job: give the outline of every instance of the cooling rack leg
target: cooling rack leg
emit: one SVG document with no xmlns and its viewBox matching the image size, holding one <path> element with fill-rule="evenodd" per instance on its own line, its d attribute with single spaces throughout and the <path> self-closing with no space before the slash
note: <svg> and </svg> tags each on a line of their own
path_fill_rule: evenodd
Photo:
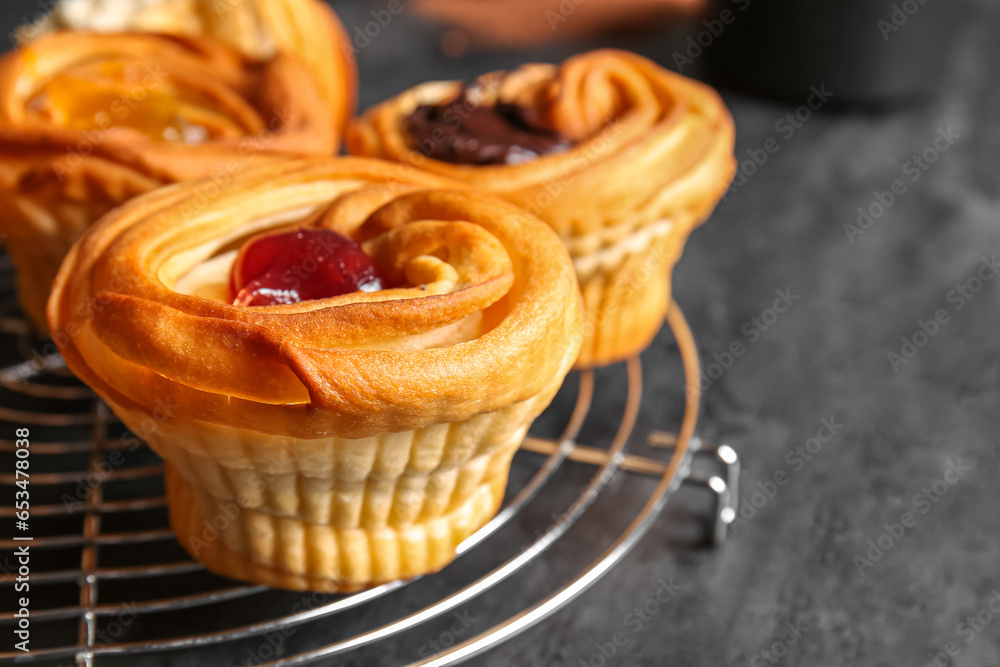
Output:
<svg viewBox="0 0 1000 667">
<path fill-rule="evenodd" d="M 735 451 L 727 445 L 714 445 L 700 441 L 700 447 L 694 454 L 698 460 L 707 460 L 718 469 L 718 474 L 708 474 L 692 471 L 684 478 L 683 482 L 708 488 L 712 492 L 714 500 L 712 542 L 713 546 L 721 546 L 728 536 L 730 524 L 735 520 L 739 496 L 740 461 Z"/>
<path fill-rule="evenodd" d="M 683 484 L 708 489 L 713 496 L 713 521 L 711 542 L 713 546 L 721 546 L 727 538 L 729 527 L 735 519 L 739 500 L 740 461 L 735 451 L 727 445 L 714 445 L 693 437 L 692 442 L 693 458 L 703 465 L 693 466 L 690 460 L 678 470 L 678 474 Z M 625 453 L 619 460 L 618 467 L 624 470 L 656 476 L 662 476 L 667 467 L 660 461 Z M 573 444 L 566 457 L 570 460 L 598 465 L 604 465 L 608 455 L 606 451 L 577 444 Z M 522 445 L 523 450 L 550 455 L 559 449 L 560 443 L 539 438 L 527 437 Z M 648 437 L 649 445 L 669 450 L 676 446 L 677 435 L 655 430 Z M 705 472 L 706 466 L 713 472 Z"/>
</svg>

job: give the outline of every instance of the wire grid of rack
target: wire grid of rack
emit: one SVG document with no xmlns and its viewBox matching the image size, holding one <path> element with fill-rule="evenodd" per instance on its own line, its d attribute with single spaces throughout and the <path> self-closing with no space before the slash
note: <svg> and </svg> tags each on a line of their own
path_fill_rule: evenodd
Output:
<svg viewBox="0 0 1000 667">
<path fill-rule="evenodd" d="M 425 626 L 471 603 L 520 572 L 569 532 L 617 475 L 645 475 L 659 481 L 626 528 L 591 562 L 540 595 L 538 600 L 472 637 L 403 661 L 415 665 L 439 666 L 458 663 L 519 633 L 566 605 L 620 561 L 645 534 L 670 497 L 683 482 L 709 490 L 712 503 L 710 541 L 721 544 L 734 517 L 740 464 L 731 447 L 711 447 L 695 438 L 684 448 L 668 432 L 651 430 L 643 443 L 664 452 L 664 460 L 629 452 L 642 392 L 640 361 L 634 358 L 614 371 L 626 374 L 627 395 L 617 431 L 606 448 L 576 443 L 594 398 L 594 372 L 579 373 L 571 409 L 560 437 L 528 437 L 513 465 L 524 468 L 498 516 L 459 546 L 459 560 L 479 546 L 479 551 L 523 510 L 569 461 L 594 469 L 576 497 L 531 539 L 487 572 L 461 581 L 426 606 L 357 631 L 332 643 L 319 642 L 285 654 L 258 639 L 306 625 L 327 624 L 373 606 L 389 606 L 388 598 L 412 582 L 395 582 L 352 595 L 326 596 L 316 605 L 289 604 L 290 595 L 209 575 L 178 546 L 167 526 L 160 459 L 120 426 L 103 402 L 72 376 L 17 313 L 9 258 L 0 258 L 0 336 L 8 365 L 0 374 L 0 457 L 14 461 L 14 429 L 31 428 L 31 542 L 14 541 L 14 465 L 0 471 L 4 502 L 0 507 L 0 522 L 10 530 L 0 537 L 0 590 L 11 592 L 18 577 L 14 549 L 28 543 L 32 554 L 31 595 L 43 603 L 31 608 L 32 650 L 27 654 L 5 649 L 0 658 L 40 664 L 79 665 L 136 664 L 137 656 L 157 655 L 158 664 L 190 664 L 176 655 L 256 639 L 261 649 L 239 664 L 262 664 L 271 667 L 323 663 Z M 213 619 L 228 618 L 208 631 L 144 635 L 145 624 L 158 629 L 182 619 Z M 6 607 L 0 612 L 0 625 L 10 637 L 17 619 Z M 433 577 L 448 578 L 450 569 Z M 699 458 L 709 465 L 691 466 Z M 23 360 L 10 364 L 11 355 Z"/>
</svg>

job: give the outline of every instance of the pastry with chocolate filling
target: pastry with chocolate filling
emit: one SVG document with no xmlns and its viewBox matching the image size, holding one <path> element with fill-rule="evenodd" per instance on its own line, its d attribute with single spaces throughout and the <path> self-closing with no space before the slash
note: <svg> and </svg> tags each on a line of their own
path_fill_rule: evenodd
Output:
<svg viewBox="0 0 1000 667">
<path fill-rule="evenodd" d="M 353 62 L 345 61 L 340 48 L 322 73 L 276 39 L 268 56 L 261 49 L 250 56 L 227 42 L 240 42 L 234 35 L 228 41 L 195 33 L 198 25 L 172 35 L 134 32 L 57 31 L 30 41 L 0 60 L 0 194 L 6 205 L 0 228 L 17 272 L 19 298 L 24 311 L 43 330 L 45 301 L 62 258 L 81 233 L 100 216 L 134 196 L 171 183 L 210 176 L 222 183 L 249 166 L 287 156 L 330 155 L 337 151 L 342 127 L 355 105 Z M 317 38 L 327 46 L 341 39 L 342 31 L 327 8 L 315 7 L 313 19 Z M 209 33 L 225 34 L 225 22 L 216 22 Z M 272 26 L 286 36 L 288 26 Z"/>
<path fill-rule="evenodd" d="M 58 275 L 47 313 L 66 364 L 165 459 L 167 500 L 172 528 L 193 557 L 218 574 L 281 588 L 347 591 L 436 571 L 453 560 L 457 544 L 492 518 L 503 498 L 510 462 L 531 422 L 551 401 L 579 352 L 582 309 L 572 262 L 557 236 L 540 220 L 509 203 L 424 173 L 372 159 L 287 160 L 237 175 L 204 200 L 209 181 L 186 183 L 136 198 L 92 226 L 71 250 Z"/>
<path fill-rule="evenodd" d="M 368 110 L 348 127 L 346 140 L 350 153 L 406 163 L 503 197 L 540 216 L 561 236 L 574 261 L 585 302 L 584 344 L 577 366 L 605 365 L 637 354 L 652 342 L 670 304 L 670 275 L 692 230 L 709 216 L 730 182 L 735 167 L 733 121 L 717 93 L 709 87 L 666 70 L 638 55 L 612 49 L 577 55 L 560 65 L 528 64 L 510 72 L 487 74 L 470 85 L 462 82 L 426 82 Z"/>
</svg>

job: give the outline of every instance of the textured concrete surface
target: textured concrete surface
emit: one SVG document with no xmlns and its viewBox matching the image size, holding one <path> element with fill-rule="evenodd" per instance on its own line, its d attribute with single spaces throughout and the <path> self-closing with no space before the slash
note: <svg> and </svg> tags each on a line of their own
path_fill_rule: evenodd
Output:
<svg viewBox="0 0 1000 667">
<path fill-rule="evenodd" d="M 988 260 L 1000 252 L 1000 42 L 1000 8 L 989 0 L 973 1 L 941 94 L 936 101 L 876 113 L 823 108 L 788 137 L 775 125 L 796 106 L 727 94 L 737 124 L 739 157 L 776 136 L 781 148 L 723 203 L 709 223 L 696 233 L 677 272 L 675 296 L 689 317 L 707 363 L 737 340 L 747 348 L 706 390 L 701 434 L 732 444 L 744 460 L 742 520 L 730 542 L 719 551 L 695 547 L 690 522 L 704 510 L 703 496 L 683 490 L 632 554 L 569 608 L 470 663 L 480 665 L 738 665 L 995 666 L 1000 657 L 1000 603 L 1000 534 L 997 435 L 1000 418 L 1000 279 L 978 283 L 977 274 L 994 277 Z M 543 559 L 482 603 L 459 606 L 459 615 L 387 644 L 321 664 L 394 665 L 409 663 L 452 635 L 464 640 L 533 602 L 595 556 L 638 509 L 652 486 L 643 480 L 615 478 L 605 499 Z M 511 556 L 569 502 L 593 470 L 571 467 L 506 531 L 440 577 L 427 578 L 374 606 L 300 630 L 283 642 L 286 650 L 317 646 L 419 609 Z M 363 107 L 426 79 L 466 77 L 529 59 L 525 54 L 487 54 L 447 60 L 437 48 L 440 31 L 405 12 L 392 20 L 360 53 Z M 672 339 L 665 332 L 643 359 L 645 396 L 639 431 L 657 426 L 676 411 L 680 383 Z M 600 373 L 596 413 L 584 436 L 607 445 L 620 414 L 623 371 Z M 260 641 L 200 653 L 108 663 L 138 665 L 243 665 Z M 861 235 L 846 230 L 896 179 L 906 189 Z M 349 31 L 365 24 L 383 3 L 337 3 Z M 953 141 L 925 171 L 910 162 L 951 128 Z M 683 34 L 641 39 L 634 45 L 665 60 Z M 762 329 L 779 289 L 797 297 L 790 309 Z M 36 9 L 34 2 L 4 0 L 3 26 Z M 557 59 L 582 45 L 552 47 L 529 58 Z"/>
</svg>

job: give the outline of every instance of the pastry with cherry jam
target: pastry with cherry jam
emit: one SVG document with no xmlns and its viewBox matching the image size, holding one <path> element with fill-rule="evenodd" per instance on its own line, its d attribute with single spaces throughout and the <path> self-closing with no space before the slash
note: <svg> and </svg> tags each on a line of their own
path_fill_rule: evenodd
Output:
<svg viewBox="0 0 1000 667">
<path fill-rule="evenodd" d="M 601 50 L 574 56 L 560 65 L 528 64 L 509 72 L 494 72 L 471 82 L 432 82 L 419 85 L 369 110 L 349 126 L 345 140 L 351 153 L 408 164 L 508 199 L 545 220 L 562 237 L 574 261 L 585 302 L 584 341 L 578 367 L 601 366 L 630 357 L 647 347 L 658 332 L 669 304 L 671 273 L 692 230 L 707 218 L 729 185 L 735 169 L 733 122 L 719 95 L 709 87 L 669 71 L 638 55 L 617 50 Z"/>
<path fill-rule="evenodd" d="M 170 524 L 193 557 L 218 574 L 275 587 L 340 593 L 436 571 L 453 560 L 457 544 L 489 521 L 502 501 L 511 460 L 533 419 L 548 405 L 577 357 L 581 341 L 582 308 L 573 265 L 559 238 L 540 220 L 509 203 L 430 174 L 371 159 L 333 158 L 277 162 L 235 176 L 203 201 L 207 181 L 185 183 L 136 198 L 92 226 L 72 248 L 56 279 L 48 308 L 49 323 L 68 367 L 99 394 L 125 423 L 164 458 Z"/>
</svg>

